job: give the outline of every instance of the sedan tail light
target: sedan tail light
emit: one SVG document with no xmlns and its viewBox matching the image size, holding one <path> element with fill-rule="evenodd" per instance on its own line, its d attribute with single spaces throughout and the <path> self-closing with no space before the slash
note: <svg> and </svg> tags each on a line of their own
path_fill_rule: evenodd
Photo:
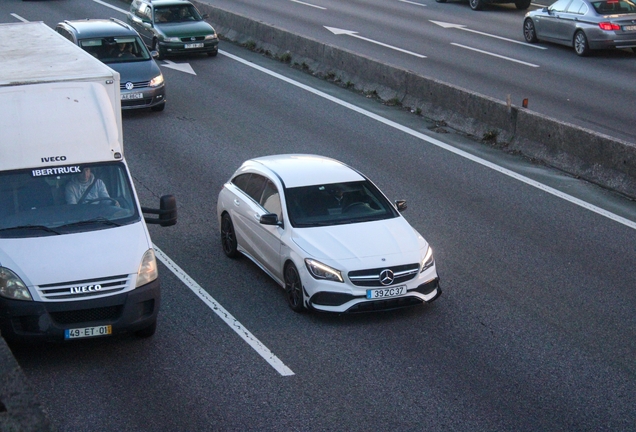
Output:
<svg viewBox="0 0 636 432">
<path fill-rule="evenodd" d="M 600 24 L 599 22 L 599 26 L 602 30 L 609 31 L 614 31 L 619 30 L 622 28 L 620 26 L 614 23 L 608 22 L 601 22 Z"/>
</svg>

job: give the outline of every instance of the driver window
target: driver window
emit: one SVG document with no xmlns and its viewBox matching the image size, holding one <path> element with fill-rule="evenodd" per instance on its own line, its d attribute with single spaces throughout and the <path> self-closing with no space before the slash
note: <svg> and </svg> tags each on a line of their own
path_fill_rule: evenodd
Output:
<svg viewBox="0 0 636 432">
<path fill-rule="evenodd" d="M 273 213 L 278 216 L 278 220 L 282 222 L 282 208 L 280 198 L 280 196 L 276 187 L 269 179 L 266 184 L 261 198 L 260 203 L 269 213 Z"/>
</svg>

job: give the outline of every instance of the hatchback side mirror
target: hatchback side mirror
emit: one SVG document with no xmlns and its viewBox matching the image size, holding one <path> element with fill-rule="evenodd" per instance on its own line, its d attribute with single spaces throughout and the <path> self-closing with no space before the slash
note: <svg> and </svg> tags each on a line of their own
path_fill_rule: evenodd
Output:
<svg viewBox="0 0 636 432">
<path fill-rule="evenodd" d="M 396 207 L 399 212 L 402 212 L 407 209 L 407 205 L 406 200 L 396 200 L 395 203 Z"/>
<path fill-rule="evenodd" d="M 268 214 L 261 215 L 259 220 L 260 224 L 266 225 L 281 226 L 281 228 L 283 224 L 278 219 L 278 215 L 274 213 L 270 213 Z"/>
</svg>

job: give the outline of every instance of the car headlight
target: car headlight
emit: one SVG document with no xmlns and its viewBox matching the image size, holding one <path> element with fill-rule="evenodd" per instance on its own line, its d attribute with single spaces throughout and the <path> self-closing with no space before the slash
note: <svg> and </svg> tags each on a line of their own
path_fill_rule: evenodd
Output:
<svg viewBox="0 0 636 432">
<path fill-rule="evenodd" d="M 344 282 L 340 271 L 332 268 L 320 262 L 316 261 L 312 259 L 305 259 L 305 263 L 307 268 L 313 277 L 317 279 L 321 279 L 338 282 Z"/>
<path fill-rule="evenodd" d="M 32 297 L 23 281 L 12 271 L 4 267 L 0 267 L 0 296 L 10 299 L 17 300 L 23 300 L 32 301 Z"/>
<path fill-rule="evenodd" d="M 151 81 L 150 79 L 149 86 L 152 87 L 156 87 L 160 85 L 164 82 L 164 79 L 162 74 L 160 74 L 152 79 Z"/>
<path fill-rule="evenodd" d="M 143 257 L 138 271 L 137 276 L 136 288 L 149 283 L 157 279 L 158 275 L 158 270 L 155 255 L 153 249 L 148 249 L 145 253 Z"/>
<path fill-rule="evenodd" d="M 434 260 L 432 248 L 428 246 L 427 252 L 422 260 L 420 273 L 433 266 L 434 264 Z"/>
<path fill-rule="evenodd" d="M 165 37 L 164 40 L 166 42 L 181 42 L 181 39 L 178 37 Z"/>
<path fill-rule="evenodd" d="M 205 36 L 205 40 L 216 40 L 217 38 L 217 36 L 215 32 L 214 34 L 208 35 Z"/>
</svg>

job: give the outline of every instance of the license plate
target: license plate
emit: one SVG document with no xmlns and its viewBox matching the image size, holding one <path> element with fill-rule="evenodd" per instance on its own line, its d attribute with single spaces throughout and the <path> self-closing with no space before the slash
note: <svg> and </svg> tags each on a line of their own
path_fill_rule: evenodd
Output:
<svg viewBox="0 0 636 432">
<path fill-rule="evenodd" d="M 202 43 L 188 43 L 190 44 L 185 44 L 185 49 L 196 48 L 203 48 L 204 46 L 204 44 Z"/>
<path fill-rule="evenodd" d="M 629 25 L 627 26 L 623 26 L 623 31 L 636 31 L 636 25 Z"/>
<path fill-rule="evenodd" d="M 129 100 L 142 99 L 143 97 L 143 93 L 124 93 L 126 94 L 121 94 L 121 100 Z"/>
<path fill-rule="evenodd" d="M 65 339 L 85 338 L 90 337 L 103 336 L 107 336 L 112 334 L 112 325 L 106 325 L 104 326 L 88 327 L 84 328 L 68 329 L 65 330 Z"/>
<path fill-rule="evenodd" d="M 401 285 L 403 286 L 399 286 L 375 289 L 371 289 L 367 290 L 366 299 L 374 299 L 387 298 L 394 297 L 402 295 L 406 293 L 406 285 Z"/>
</svg>

